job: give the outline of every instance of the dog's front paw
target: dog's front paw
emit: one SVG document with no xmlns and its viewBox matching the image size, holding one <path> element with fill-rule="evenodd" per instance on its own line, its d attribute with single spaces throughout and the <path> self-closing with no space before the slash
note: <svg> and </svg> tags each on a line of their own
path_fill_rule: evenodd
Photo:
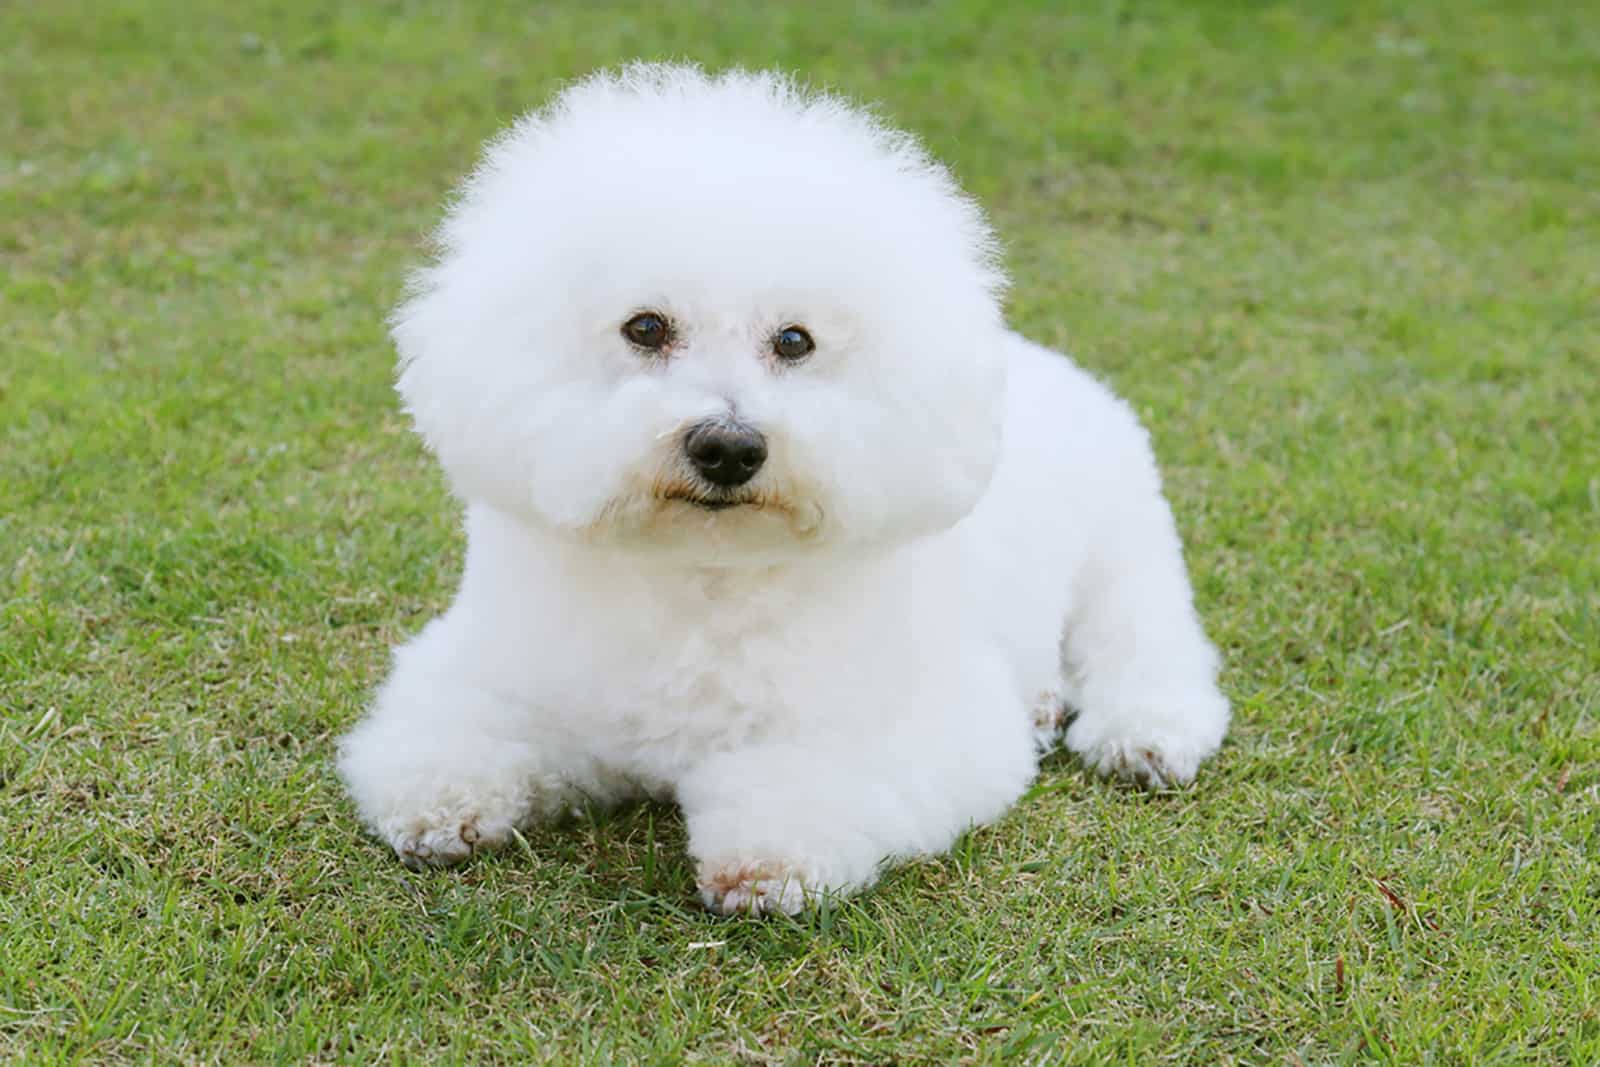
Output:
<svg viewBox="0 0 1600 1067">
<path fill-rule="evenodd" d="M 1115 776 L 1152 790 L 1186 786 L 1193 780 L 1201 763 L 1218 750 L 1228 719 L 1227 703 L 1218 696 L 1215 700 L 1202 702 L 1181 717 L 1131 714 L 1085 714 L 1072 723 L 1066 734 L 1067 746 L 1082 757 L 1085 763 L 1102 775 Z"/>
<path fill-rule="evenodd" d="M 1118 777 L 1152 790 L 1184 786 L 1193 780 L 1204 754 L 1193 748 L 1148 739 L 1142 740 L 1118 739 L 1105 741 L 1086 749 L 1076 749 L 1087 763 L 1102 775 Z"/>
<path fill-rule="evenodd" d="M 700 900 L 708 910 L 724 915 L 796 914 L 804 908 L 810 895 L 803 877 L 782 862 L 765 861 L 729 863 L 716 866 L 702 865 L 697 878 Z"/>
<path fill-rule="evenodd" d="M 402 828 L 393 829 L 385 835 L 401 862 L 411 870 L 422 870 L 428 867 L 447 867 L 461 863 L 478 852 L 498 848 L 509 839 L 512 827 L 507 823 L 484 820 L 473 812 L 432 821 L 417 820 Z"/>
</svg>

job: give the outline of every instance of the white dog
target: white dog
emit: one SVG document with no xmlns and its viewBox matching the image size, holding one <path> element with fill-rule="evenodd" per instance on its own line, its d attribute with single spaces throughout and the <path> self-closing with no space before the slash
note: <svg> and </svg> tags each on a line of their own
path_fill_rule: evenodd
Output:
<svg viewBox="0 0 1600 1067">
<path fill-rule="evenodd" d="M 578 83 L 492 143 L 440 229 L 438 255 L 394 318 L 405 404 L 466 505 L 468 558 L 454 605 L 401 650 L 370 714 L 344 742 L 339 765 L 364 819 L 408 864 L 452 864 L 583 798 L 665 797 L 682 805 L 703 902 L 719 912 L 796 911 L 812 898 L 869 886 L 887 860 L 945 850 L 964 829 L 997 817 L 1022 793 L 1065 706 L 1077 711 L 1064 740 L 1093 767 L 1153 786 L 1184 784 L 1221 742 L 1229 718 L 1147 438 L 1128 407 L 1069 361 L 1006 330 L 995 241 L 980 212 L 914 141 L 835 98 L 806 92 L 773 75 L 640 65 Z"/>
</svg>

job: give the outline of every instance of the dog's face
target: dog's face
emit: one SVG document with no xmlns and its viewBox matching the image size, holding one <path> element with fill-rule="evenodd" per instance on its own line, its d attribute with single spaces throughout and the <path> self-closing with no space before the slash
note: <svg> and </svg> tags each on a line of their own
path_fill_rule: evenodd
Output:
<svg viewBox="0 0 1600 1067">
<path fill-rule="evenodd" d="M 914 147 L 832 100 L 802 97 L 773 79 L 743 74 L 712 79 L 684 68 L 634 68 L 621 77 L 584 81 L 494 144 L 441 231 L 441 255 L 395 318 L 403 397 L 462 497 L 479 499 L 532 524 L 583 539 L 727 563 L 825 545 L 894 542 L 946 527 L 971 510 L 986 486 L 998 454 L 1003 370 L 998 272 L 981 216 Z"/>
</svg>

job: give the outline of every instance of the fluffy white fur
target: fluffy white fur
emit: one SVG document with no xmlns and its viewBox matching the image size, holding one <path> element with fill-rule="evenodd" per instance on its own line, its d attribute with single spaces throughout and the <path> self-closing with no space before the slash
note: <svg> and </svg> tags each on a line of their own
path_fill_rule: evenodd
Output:
<svg viewBox="0 0 1600 1067">
<path fill-rule="evenodd" d="M 494 142 L 441 227 L 438 255 L 394 318 L 405 404 L 466 505 L 469 554 L 453 607 L 402 648 L 369 716 L 344 740 L 339 766 L 365 821 L 409 863 L 449 864 L 506 841 L 512 828 L 589 798 L 607 802 L 645 793 L 682 805 L 703 901 L 720 912 L 793 911 L 820 894 L 870 885 L 887 860 L 943 850 L 968 826 L 997 818 L 1023 791 L 1064 705 L 1077 712 L 1064 740 L 1093 767 L 1152 785 L 1185 784 L 1222 740 L 1230 712 L 1215 683 L 1216 658 L 1195 615 L 1178 539 L 1146 437 L 1129 408 L 1069 361 L 1006 330 L 998 303 L 1004 281 L 983 216 L 915 142 L 846 104 L 769 75 L 641 65 L 578 83 Z M 704 489 L 682 455 L 687 426 L 734 417 L 766 434 L 770 455 L 738 506 L 712 512 L 688 500 Z M 641 308 L 671 316 L 678 338 L 663 356 L 635 349 L 619 326 Z M 798 322 L 816 338 L 816 352 L 795 366 L 773 358 L 772 332 Z"/>
</svg>

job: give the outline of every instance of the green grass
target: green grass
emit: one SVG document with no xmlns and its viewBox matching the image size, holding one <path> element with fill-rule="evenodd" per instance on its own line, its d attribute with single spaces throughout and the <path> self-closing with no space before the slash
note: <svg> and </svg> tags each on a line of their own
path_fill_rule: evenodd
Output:
<svg viewBox="0 0 1600 1067">
<path fill-rule="evenodd" d="M 8 4 L 0 26 L 0 1055 L 18 1062 L 496 1060 L 655 1062 L 1600 1063 L 1600 18 L 1571 3 L 897 3 L 877 5 L 277 4 L 84 3 Z M 446 604 L 462 555 L 455 508 L 395 408 L 382 320 L 446 193 L 485 137 L 568 77 L 637 55 L 795 67 L 918 130 L 988 206 L 1011 251 L 1013 321 L 1113 381 L 1151 424 L 1238 715 L 1231 743 L 1188 792 L 1149 797 L 1097 781 L 1058 758 L 1009 817 L 853 902 L 795 921 L 717 921 L 695 908 L 677 814 L 640 808 L 529 834 L 525 847 L 447 874 L 412 875 L 358 830 L 329 762 L 395 643 Z"/>
</svg>

